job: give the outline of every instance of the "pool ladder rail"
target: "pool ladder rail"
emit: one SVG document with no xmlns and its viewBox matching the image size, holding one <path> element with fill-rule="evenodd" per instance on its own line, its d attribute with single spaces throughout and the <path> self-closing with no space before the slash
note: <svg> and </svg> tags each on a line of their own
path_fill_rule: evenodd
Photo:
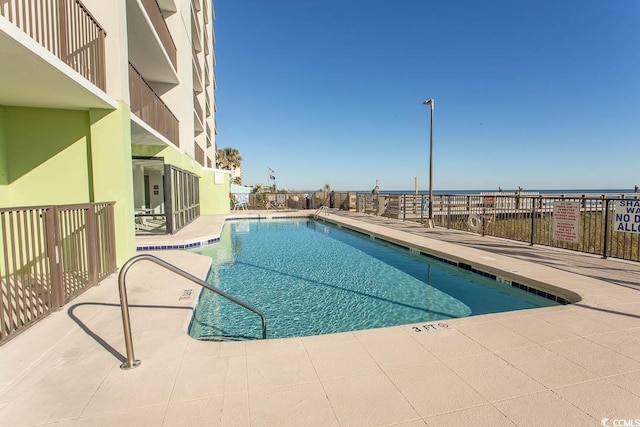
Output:
<svg viewBox="0 0 640 427">
<path fill-rule="evenodd" d="M 147 254 L 142 254 L 133 257 L 124 264 L 120 272 L 118 279 L 120 299 L 127 359 L 124 363 L 120 365 L 120 369 L 132 369 L 138 366 L 141 362 L 135 359 L 134 354 L 130 321 L 128 300 L 126 290 L 126 275 L 128 271 L 135 263 L 145 260 L 150 261 L 167 269 L 199 285 L 260 316 L 262 324 L 262 338 L 266 339 L 267 330 L 266 321 L 266 317 L 262 311 L 239 299 L 211 285 L 183 270 L 157 257 Z"/>
<path fill-rule="evenodd" d="M 329 209 L 326 205 L 322 205 L 316 210 L 313 216 L 314 219 L 316 219 L 324 212 L 328 217 L 329 215 Z"/>
</svg>

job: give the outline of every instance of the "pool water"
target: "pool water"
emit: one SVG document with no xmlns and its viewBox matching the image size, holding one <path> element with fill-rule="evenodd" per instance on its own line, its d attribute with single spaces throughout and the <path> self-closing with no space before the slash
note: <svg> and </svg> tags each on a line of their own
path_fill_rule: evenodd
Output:
<svg viewBox="0 0 640 427">
<path fill-rule="evenodd" d="M 463 317 L 482 314 L 554 305 L 558 303 L 394 245 L 326 223 L 305 218 L 301 219 L 248 220 L 226 221 L 220 242 L 192 250 L 214 259 L 207 282 L 262 310 L 267 318 L 267 338 L 274 338 L 315 335 Z M 207 290 L 203 290 L 192 320 L 190 335 L 196 338 L 253 339 L 261 337 L 261 322 L 258 316 Z"/>
</svg>

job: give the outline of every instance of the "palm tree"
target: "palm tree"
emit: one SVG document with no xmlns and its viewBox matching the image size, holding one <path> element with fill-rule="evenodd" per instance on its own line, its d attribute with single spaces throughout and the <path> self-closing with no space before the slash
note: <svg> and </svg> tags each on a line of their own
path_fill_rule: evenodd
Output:
<svg viewBox="0 0 640 427">
<path fill-rule="evenodd" d="M 238 149 L 227 147 L 222 149 L 218 149 L 216 153 L 216 166 L 221 169 L 229 170 L 233 172 L 237 169 L 241 169 L 242 158 L 240 155 Z M 233 184 L 242 185 L 242 180 L 241 176 L 235 176 L 233 180 Z"/>
</svg>

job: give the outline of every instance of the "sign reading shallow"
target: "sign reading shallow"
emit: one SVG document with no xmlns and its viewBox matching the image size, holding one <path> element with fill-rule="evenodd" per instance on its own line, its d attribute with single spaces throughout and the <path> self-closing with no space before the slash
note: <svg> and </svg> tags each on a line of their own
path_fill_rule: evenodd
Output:
<svg viewBox="0 0 640 427">
<path fill-rule="evenodd" d="M 640 200 L 626 200 L 623 199 L 619 200 L 615 200 L 614 203 L 615 222 L 614 229 L 615 231 L 636 233 L 640 233 Z"/>
<path fill-rule="evenodd" d="M 569 201 L 561 200 L 554 202 L 553 211 L 553 240 L 574 243 L 578 243 L 579 224 L 580 216 L 580 201 Z"/>
</svg>

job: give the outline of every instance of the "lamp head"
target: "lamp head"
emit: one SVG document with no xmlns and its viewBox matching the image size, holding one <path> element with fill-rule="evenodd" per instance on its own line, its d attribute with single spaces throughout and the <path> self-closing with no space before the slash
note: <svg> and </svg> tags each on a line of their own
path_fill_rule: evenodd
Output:
<svg viewBox="0 0 640 427">
<path fill-rule="evenodd" d="M 433 107 L 434 103 L 434 99 L 428 99 L 423 102 L 423 105 L 432 105 Z"/>
</svg>

